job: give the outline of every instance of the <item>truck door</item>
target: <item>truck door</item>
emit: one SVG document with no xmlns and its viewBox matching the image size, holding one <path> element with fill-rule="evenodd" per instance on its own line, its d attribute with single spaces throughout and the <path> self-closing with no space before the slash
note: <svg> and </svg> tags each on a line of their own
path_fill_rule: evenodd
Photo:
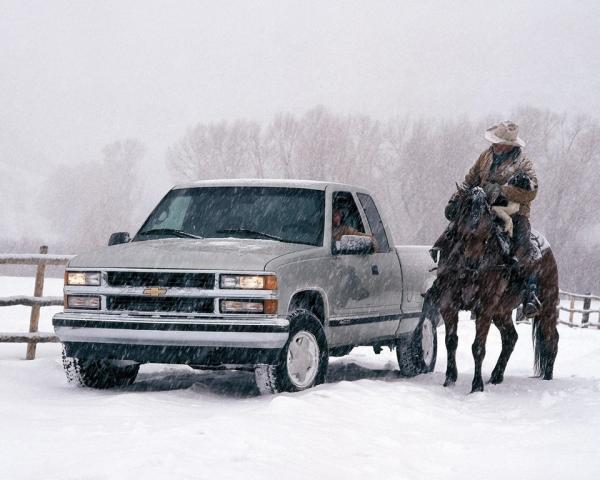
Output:
<svg viewBox="0 0 600 480">
<path fill-rule="evenodd" d="M 391 314 L 396 315 L 400 313 L 402 298 L 402 275 L 400 263 L 394 246 L 389 244 L 388 236 L 381 218 L 375 203 L 371 196 L 365 193 L 356 193 L 365 214 L 372 235 L 375 239 L 377 244 L 376 252 L 371 257 L 372 264 L 377 273 L 377 278 L 376 282 L 378 301 L 382 314 L 387 315 Z"/>
<path fill-rule="evenodd" d="M 377 270 L 373 268 L 373 259 L 376 254 L 336 254 L 336 243 L 345 235 L 368 235 L 359 209 L 351 192 L 345 191 L 332 192 L 332 253 L 331 260 L 328 264 L 331 289 L 330 299 L 332 311 L 330 317 L 330 326 L 332 326 L 332 344 L 367 343 L 371 338 L 380 336 L 380 326 L 382 278 L 378 277 Z M 394 332 L 397 325 L 390 325 L 390 333 Z"/>
</svg>

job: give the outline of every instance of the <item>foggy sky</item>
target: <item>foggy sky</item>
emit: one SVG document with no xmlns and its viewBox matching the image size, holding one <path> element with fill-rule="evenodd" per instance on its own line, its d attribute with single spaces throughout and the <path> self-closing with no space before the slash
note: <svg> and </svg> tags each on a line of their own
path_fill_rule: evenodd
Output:
<svg viewBox="0 0 600 480">
<path fill-rule="evenodd" d="M 543 1 L 461 2 L 439 1 L 287 2 L 281 1 L 141 2 L 0 1 L 0 161 L 31 171 L 41 165 L 98 158 L 103 145 L 120 138 L 135 137 L 148 146 L 149 159 L 162 165 L 165 149 L 198 122 L 243 118 L 267 121 L 279 110 L 300 114 L 319 103 L 339 113 L 364 113 L 383 119 L 398 114 L 425 116 L 487 115 L 491 112 L 504 113 L 523 103 L 558 111 L 595 113 L 600 110 L 600 1 Z"/>
</svg>

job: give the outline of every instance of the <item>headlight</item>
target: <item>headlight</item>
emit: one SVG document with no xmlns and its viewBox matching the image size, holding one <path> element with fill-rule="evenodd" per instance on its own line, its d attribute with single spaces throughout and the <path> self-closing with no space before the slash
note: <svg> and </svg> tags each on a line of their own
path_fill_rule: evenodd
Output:
<svg viewBox="0 0 600 480">
<path fill-rule="evenodd" d="M 65 308 L 80 309 L 91 309 L 96 310 L 100 309 L 100 296 L 85 296 L 67 295 L 65 299 Z"/>
<path fill-rule="evenodd" d="M 100 286 L 101 272 L 77 272 L 69 271 L 65 273 L 65 285 L 95 286 Z"/>
<path fill-rule="evenodd" d="M 221 300 L 220 305 L 220 309 L 221 313 L 237 313 L 274 314 L 277 312 L 278 300 L 245 300 Z"/>
<path fill-rule="evenodd" d="M 277 277 L 274 275 L 221 275 L 220 280 L 220 287 L 223 289 L 249 289 L 260 290 L 264 289 L 269 290 L 277 290 Z"/>
</svg>

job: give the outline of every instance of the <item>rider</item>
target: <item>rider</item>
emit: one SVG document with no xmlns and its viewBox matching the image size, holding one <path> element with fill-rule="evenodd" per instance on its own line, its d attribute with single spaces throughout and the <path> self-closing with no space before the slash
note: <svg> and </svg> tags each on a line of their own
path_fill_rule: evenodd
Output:
<svg viewBox="0 0 600 480">
<path fill-rule="evenodd" d="M 344 211 L 341 208 L 334 206 L 332 214 L 332 236 L 335 242 L 339 242 L 342 236 L 347 235 L 363 236 L 371 238 L 373 242 L 373 248 L 374 252 L 378 252 L 378 246 L 374 237 L 364 232 L 357 230 L 346 224 Z"/>
<path fill-rule="evenodd" d="M 478 186 L 484 189 L 492 204 L 501 196 L 510 202 L 519 203 L 519 209 L 512 217 L 514 227 L 513 236 L 512 254 L 517 266 L 525 273 L 531 260 L 530 241 L 530 233 L 531 229 L 529 219 L 531 203 L 537 194 L 538 184 L 532 162 L 523 154 L 522 149 L 525 145 L 524 141 L 518 137 L 518 125 L 513 122 L 505 121 L 486 129 L 484 136 L 492 145 L 483 152 L 465 176 L 464 185 L 469 188 Z M 525 310 L 528 315 L 535 314 L 540 305 L 536 295 L 534 280 L 529 278 Z M 452 224 L 434 245 L 434 249 L 440 250 L 448 246 L 448 242 L 452 241 Z M 446 209 L 446 216 L 451 222 L 456 214 L 456 199 L 453 195 Z M 516 174 L 521 174 L 529 180 L 524 185 L 508 181 Z"/>
</svg>

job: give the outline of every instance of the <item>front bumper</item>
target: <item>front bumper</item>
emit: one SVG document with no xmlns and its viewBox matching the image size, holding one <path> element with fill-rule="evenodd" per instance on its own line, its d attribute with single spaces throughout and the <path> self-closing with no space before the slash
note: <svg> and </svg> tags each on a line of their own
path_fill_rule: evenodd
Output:
<svg viewBox="0 0 600 480">
<path fill-rule="evenodd" d="M 55 333 L 65 345 L 68 356 L 103 358 L 115 358 L 135 360 L 142 362 L 181 363 L 203 365 L 226 363 L 241 364 L 256 362 L 261 364 L 266 354 L 270 359 L 286 344 L 289 332 L 289 321 L 285 318 L 188 318 L 144 317 L 127 315 L 74 313 L 57 313 L 53 318 Z"/>
</svg>

